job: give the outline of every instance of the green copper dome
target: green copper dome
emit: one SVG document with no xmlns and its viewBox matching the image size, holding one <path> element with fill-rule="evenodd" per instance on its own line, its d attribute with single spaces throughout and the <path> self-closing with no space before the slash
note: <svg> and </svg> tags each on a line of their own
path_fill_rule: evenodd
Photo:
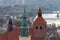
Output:
<svg viewBox="0 0 60 40">
<path fill-rule="evenodd" d="M 27 22 L 27 18 L 25 14 L 25 8 L 24 10 L 24 14 L 22 18 L 21 30 L 21 36 L 29 36 L 29 28 L 28 30 L 29 26 Z"/>
</svg>

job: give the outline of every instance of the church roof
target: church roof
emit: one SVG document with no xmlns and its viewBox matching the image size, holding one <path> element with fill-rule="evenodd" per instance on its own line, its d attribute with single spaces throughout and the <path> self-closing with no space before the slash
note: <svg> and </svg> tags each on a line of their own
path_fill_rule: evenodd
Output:
<svg viewBox="0 0 60 40">
<path fill-rule="evenodd" d="M 42 24 L 46 24 L 46 21 L 43 19 L 42 14 L 41 8 L 39 8 L 38 12 L 38 16 L 36 20 L 35 20 L 33 24 L 38 24 L 38 25 Z"/>
</svg>

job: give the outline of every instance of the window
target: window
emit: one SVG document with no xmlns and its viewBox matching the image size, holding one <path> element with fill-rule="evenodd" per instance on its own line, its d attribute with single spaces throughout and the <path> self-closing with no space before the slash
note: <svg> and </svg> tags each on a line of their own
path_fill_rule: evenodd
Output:
<svg viewBox="0 0 60 40">
<path fill-rule="evenodd" d="M 40 26 L 40 30 L 42 30 L 42 26 Z"/>
<path fill-rule="evenodd" d="M 38 30 L 38 26 L 36 26 L 36 30 Z"/>
</svg>

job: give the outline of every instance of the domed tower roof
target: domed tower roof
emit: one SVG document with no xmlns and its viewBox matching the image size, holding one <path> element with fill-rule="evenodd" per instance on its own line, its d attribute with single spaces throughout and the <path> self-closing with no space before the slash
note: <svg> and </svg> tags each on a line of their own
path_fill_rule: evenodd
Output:
<svg viewBox="0 0 60 40">
<path fill-rule="evenodd" d="M 46 24 L 46 21 L 43 19 L 42 14 L 41 8 L 39 8 L 38 12 L 38 16 L 36 20 L 35 20 L 33 24 L 35 25 L 35 24 L 39 25 L 42 24 Z"/>
<path fill-rule="evenodd" d="M 39 8 L 38 13 L 38 17 L 41 17 L 42 16 L 42 12 L 41 8 Z"/>
</svg>

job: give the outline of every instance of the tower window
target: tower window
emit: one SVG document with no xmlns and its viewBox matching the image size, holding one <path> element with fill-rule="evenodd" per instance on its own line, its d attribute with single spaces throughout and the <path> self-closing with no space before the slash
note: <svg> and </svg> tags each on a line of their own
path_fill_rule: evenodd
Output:
<svg viewBox="0 0 60 40">
<path fill-rule="evenodd" d="M 38 26 L 36 26 L 36 30 L 38 30 Z"/>
<path fill-rule="evenodd" d="M 40 26 L 40 30 L 42 30 L 42 26 Z"/>
</svg>

